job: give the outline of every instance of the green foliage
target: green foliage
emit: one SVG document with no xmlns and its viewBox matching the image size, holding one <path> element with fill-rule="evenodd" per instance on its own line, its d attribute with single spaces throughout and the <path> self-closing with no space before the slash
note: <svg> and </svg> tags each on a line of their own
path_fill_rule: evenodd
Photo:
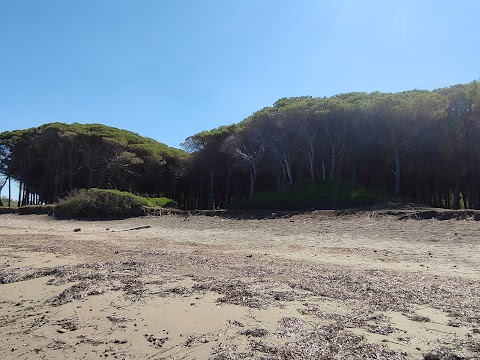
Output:
<svg viewBox="0 0 480 360">
<path fill-rule="evenodd" d="M 374 204 L 390 202 L 401 202 L 400 198 L 392 196 L 376 190 L 338 180 L 323 182 L 305 181 L 307 182 L 297 183 L 277 191 L 257 193 L 252 199 L 245 199 L 231 204 L 229 208 L 234 209 L 259 210 L 296 210 L 319 209 L 332 209 L 344 207 L 373 205 Z"/>
<path fill-rule="evenodd" d="M 3 207 L 8 207 L 8 198 L 3 196 L 2 195 L 1 202 L 3 205 Z M 11 200 L 11 207 L 18 207 L 18 201 L 14 200 Z"/>
<path fill-rule="evenodd" d="M 189 153 L 194 153 L 199 151 L 204 150 L 208 147 L 213 145 L 216 151 L 220 150 L 219 149 L 219 145 L 227 136 L 236 132 L 239 130 L 239 126 L 235 124 L 236 125 L 221 126 L 217 128 L 213 129 L 209 131 L 203 131 L 187 138 L 184 143 L 181 144 L 182 148 Z"/>
<path fill-rule="evenodd" d="M 178 207 L 177 203 L 171 199 L 165 197 L 162 197 L 158 198 L 146 198 L 146 205 L 152 207 L 169 207 L 174 208 Z"/>
<path fill-rule="evenodd" d="M 61 200 L 59 204 L 55 207 L 55 216 L 62 218 L 118 218 L 134 216 L 144 214 L 140 209 L 141 206 L 163 206 L 176 207 L 176 203 L 172 200 L 165 198 L 145 198 L 126 192 L 93 188 L 88 190 L 84 189 L 76 190 L 69 196 Z"/>
</svg>

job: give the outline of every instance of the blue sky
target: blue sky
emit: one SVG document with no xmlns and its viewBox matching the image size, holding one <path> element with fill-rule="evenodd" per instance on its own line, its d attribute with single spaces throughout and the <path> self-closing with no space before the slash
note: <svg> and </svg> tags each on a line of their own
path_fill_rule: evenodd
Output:
<svg viewBox="0 0 480 360">
<path fill-rule="evenodd" d="M 189 136 L 204 130 L 241 121 L 255 111 L 273 104 L 278 98 L 301 95 L 327 96 L 350 91 L 382 91 L 393 92 L 412 89 L 432 89 L 480 79 L 480 41 L 478 20 L 480 1 L 474 0 L 289 0 L 76 0 L 0 0 L 0 131 L 26 128 L 56 121 L 61 122 L 100 123 L 130 130 L 176 147 Z"/>
</svg>

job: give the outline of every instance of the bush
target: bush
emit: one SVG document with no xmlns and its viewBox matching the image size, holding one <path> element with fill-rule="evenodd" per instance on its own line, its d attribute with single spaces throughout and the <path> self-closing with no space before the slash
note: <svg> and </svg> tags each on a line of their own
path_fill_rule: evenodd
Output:
<svg viewBox="0 0 480 360">
<path fill-rule="evenodd" d="M 8 198 L 3 196 L 2 195 L 1 202 L 1 206 L 6 207 L 8 207 Z M 14 200 L 11 200 L 11 207 L 18 207 L 18 201 Z"/>
<path fill-rule="evenodd" d="M 162 198 L 146 198 L 147 202 L 147 206 L 156 207 L 170 207 L 175 208 L 177 207 L 177 203 L 174 201 L 170 199 L 165 197 L 160 197 Z"/>
<path fill-rule="evenodd" d="M 392 197 L 389 195 L 376 190 L 353 184 L 340 180 L 332 180 L 324 182 L 307 181 L 300 183 L 294 184 L 277 191 L 257 193 L 253 199 L 244 199 L 234 203 L 230 204 L 229 208 L 233 209 L 256 210 L 298 210 L 321 209 L 333 209 L 342 207 L 363 206 L 387 202 L 398 202 L 402 199 Z"/>
<path fill-rule="evenodd" d="M 166 206 L 175 207 L 177 203 L 167 198 L 145 198 L 126 192 L 116 190 L 94 189 L 80 189 L 75 191 L 67 197 L 61 200 L 59 204 L 55 207 L 55 214 L 57 217 L 70 218 L 118 218 L 142 215 L 143 211 L 139 208 L 142 206 L 161 206 L 160 204 Z"/>
</svg>

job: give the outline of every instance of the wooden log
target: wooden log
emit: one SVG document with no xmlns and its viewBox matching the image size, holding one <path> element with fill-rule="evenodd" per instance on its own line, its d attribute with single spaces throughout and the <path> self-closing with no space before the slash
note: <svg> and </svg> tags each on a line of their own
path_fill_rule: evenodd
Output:
<svg viewBox="0 0 480 360">
<path fill-rule="evenodd" d="M 110 232 L 119 232 L 128 231 L 144 229 L 151 228 L 151 226 L 149 225 L 141 225 L 143 226 L 139 226 L 131 228 L 124 229 L 118 230 L 113 230 Z"/>
</svg>

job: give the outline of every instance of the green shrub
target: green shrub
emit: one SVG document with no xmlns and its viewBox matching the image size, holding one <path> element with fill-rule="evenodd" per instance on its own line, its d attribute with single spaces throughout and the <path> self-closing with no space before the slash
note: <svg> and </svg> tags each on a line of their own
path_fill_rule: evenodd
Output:
<svg viewBox="0 0 480 360">
<path fill-rule="evenodd" d="M 166 204 L 163 206 L 176 206 L 175 201 L 165 198 L 155 198 L 149 199 L 126 192 L 116 190 L 96 189 L 80 189 L 74 191 L 71 195 L 61 200 L 59 204 L 55 207 L 55 216 L 65 218 L 113 218 L 135 216 L 143 214 L 143 211 L 139 208 L 142 206 L 161 206 L 157 204 Z"/>
<path fill-rule="evenodd" d="M 319 209 L 333 209 L 343 207 L 361 206 L 370 205 L 387 202 L 398 202 L 402 199 L 395 198 L 388 194 L 376 190 L 353 184 L 340 180 L 331 180 L 324 182 L 307 181 L 291 185 L 277 191 L 257 193 L 252 199 L 244 199 L 231 204 L 228 208 L 235 209 L 258 210 L 296 210 Z"/>
<path fill-rule="evenodd" d="M 1 200 L 2 206 L 7 207 L 8 207 L 8 198 L 3 196 L 2 196 Z M 18 201 L 14 200 L 11 200 L 11 207 L 18 207 Z"/>
<path fill-rule="evenodd" d="M 160 197 L 162 198 L 146 198 L 147 202 L 147 206 L 156 207 L 170 207 L 174 208 L 178 207 L 177 203 L 173 200 L 165 197 Z"/>
</svg>

